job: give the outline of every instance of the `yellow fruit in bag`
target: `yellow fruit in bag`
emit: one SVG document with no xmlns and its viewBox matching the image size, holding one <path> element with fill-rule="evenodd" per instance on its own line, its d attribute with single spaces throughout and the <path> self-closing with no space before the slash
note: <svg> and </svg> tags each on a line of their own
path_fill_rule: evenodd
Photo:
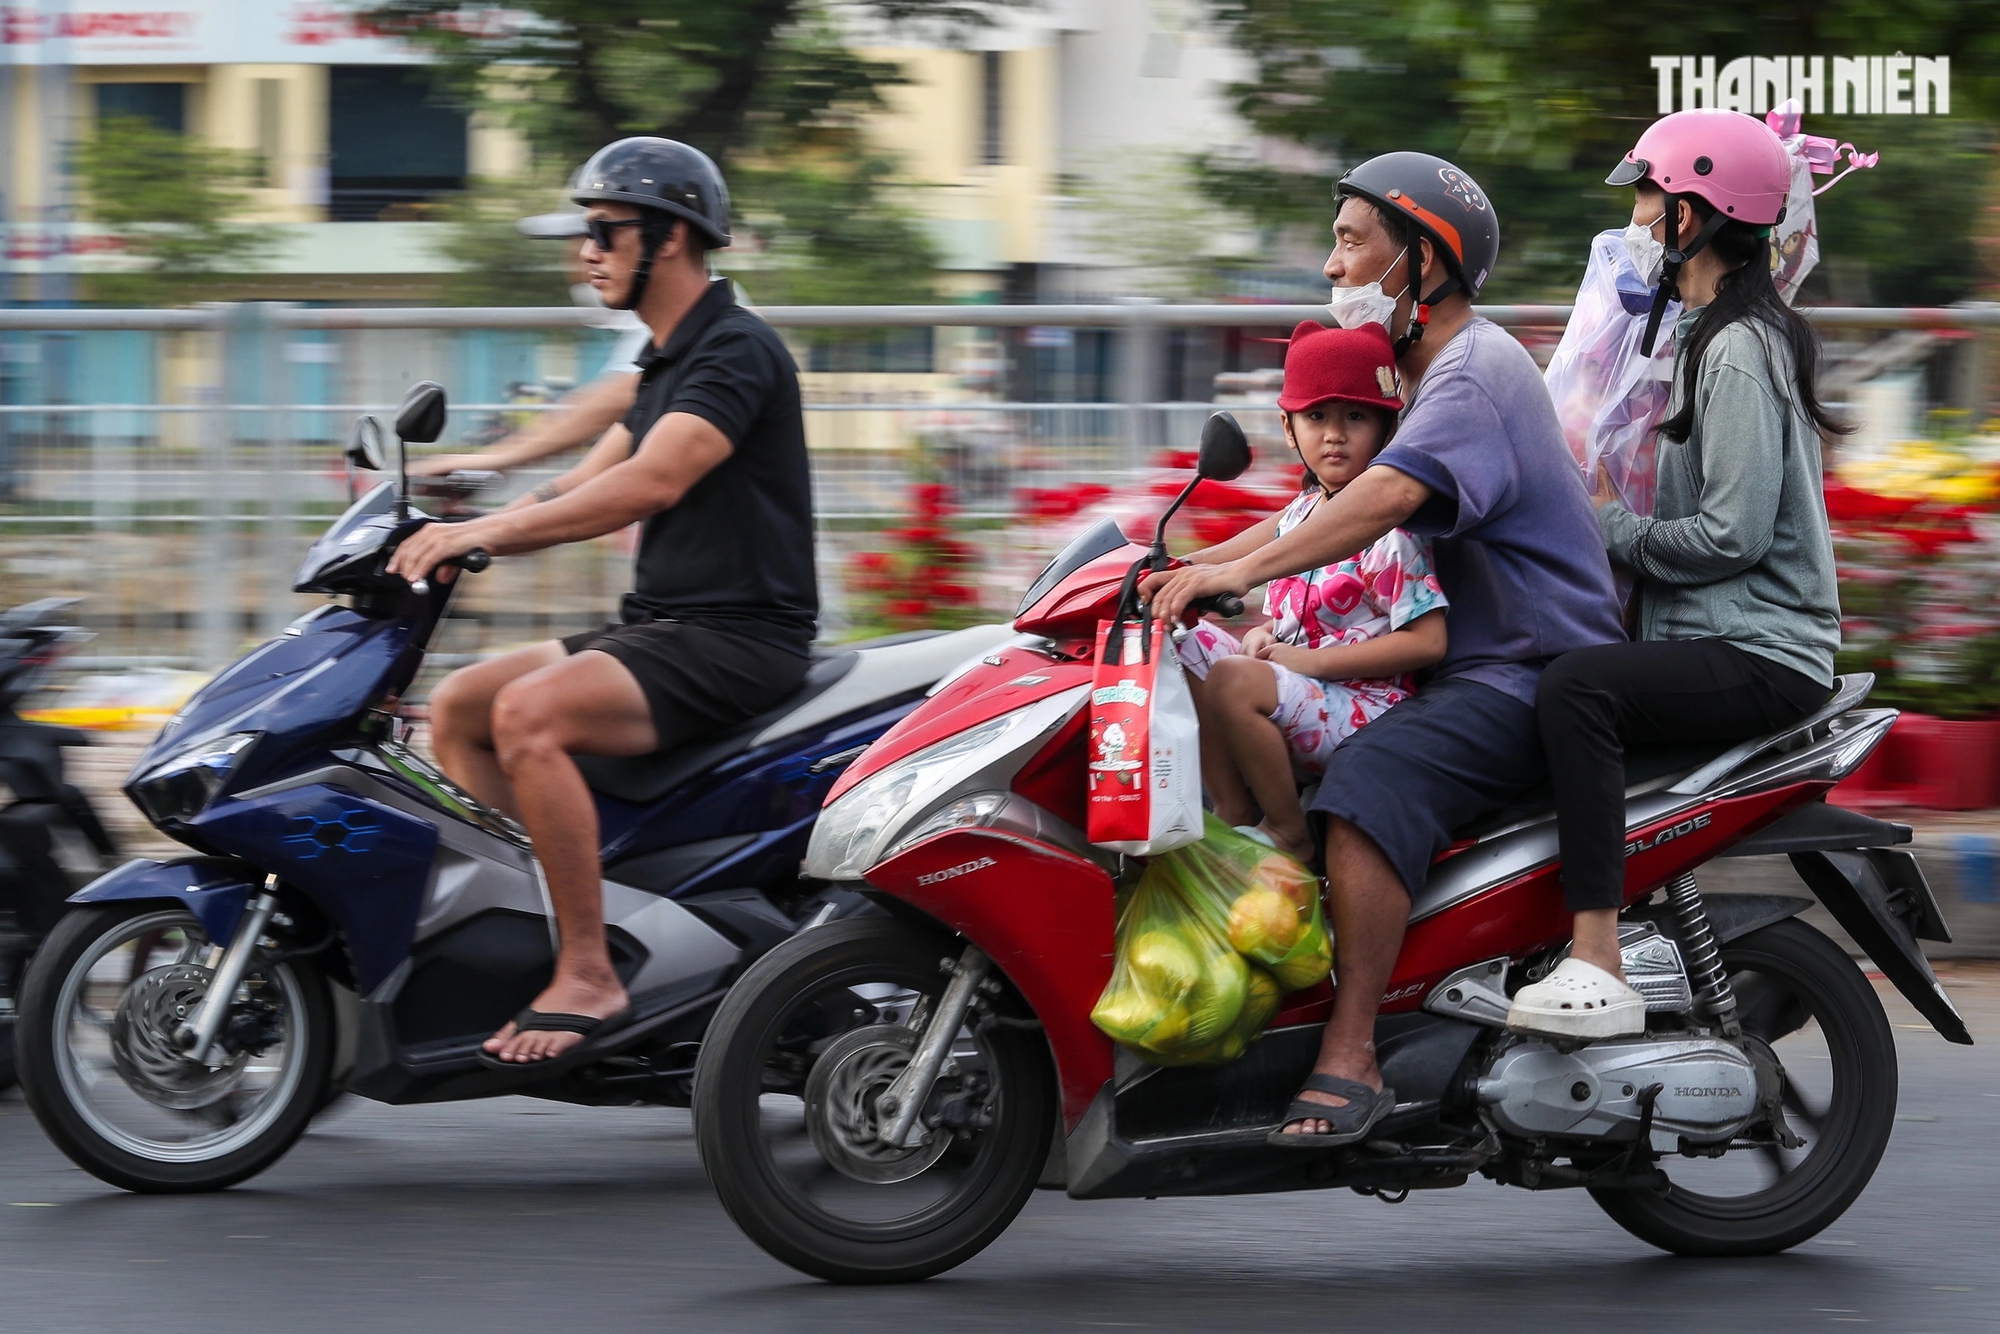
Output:
<svg viewBox="0 0 2000 1334">
<path fill-rule="evenodd" d="M 1290 856 L 1280 853 L 1273 853 L 1258 862 L 1251 872 L 1252 886 L 1281 892 L 1300 912 L 1308 912 L 1319 894 L 1320 882 L 1310 871 Z"/>
<path fill-rule="evenodd" d="M 1269 966 L 1271 974 L 1285 993 L 1305 990 L 1326 979 L 1331 971 L 1332 961 L 1330 941 L 1322 923 L 1315 921 L 1284 958 Z"/>
<path fill-rule="evenodd" d="M 1159 1023 L 1161 1015 L 1158 1005 L 1135 988 L 1109 989 L 1093 1009 L 1091 1016 L 1093 1023 L 1105 1034 L 1122 1043 L 1137 1044 Z"/>
<path fill-rule="evenodd" d="M 1282 890 L 1268 887 L 1251 888 L 1235 899 L 1230 908 L 1227 927 L 1229 942 L 1240 954 L 1262 961 L 1279 959 L 1297 942 L 1303 928 L 1298 907 Z"/>
<path fill-rule="evenodd" d="M 1198 1047 L 1212 1043 L 1229 1031 L 1240 1016 L 1248 984 L 1248 965 L 1234 951 L 1216 950 L 1208 960 L 1202 985 L 1188 999 L 1189 1020 L 1185 1042 Z M 1148 1035 L 1148 1046 L 1161 1050 L 1167 1045 L 1156 1035 Z"/>
<path fill-rule="evenodd" d="M 1244 1003 L 1235 1032 L 1242 1035 L 1246 1043 L 1260 1034 L 1279 1007 L 1282 991 L 1275 978 L 1263 968 L 1253 966 L 1248 969 L 1248 980 Z"/>
<path fill-rule="evenodd" d="M 1247 967 L 1247 981 L 1244 1001 L 1235 1023 L 1212 1045 L 1180 1053 L 1174 1064 L 1225 1064 L 1242 1058 L 1251 1043 L 1259 1037 L 1279 1006 L 1281 993 L 1277 983 L 1265 969 L 1252 965 Z"/>
<path fill-rule="evenodd" d="M 1136 988 L 1163 1002 L 1171 1004 L 1185 997 L 1202 981 L 1204 970 L 1201 961 L 1190 944 L 1170 929 L 1154 928 L 1134 937 L 1126 954 L 1126 962 Z"/>
<path fill-rule="evenodd" d="M 1159 1013 L 1158 1018 L 1143 1033 L 1135 1044 L 1150 1050 L 1175 1050 L 1188 1045 L 1192 1017 L 1190 1009 L 1187 1005 L 1174 1005 Z"/>
</svg>

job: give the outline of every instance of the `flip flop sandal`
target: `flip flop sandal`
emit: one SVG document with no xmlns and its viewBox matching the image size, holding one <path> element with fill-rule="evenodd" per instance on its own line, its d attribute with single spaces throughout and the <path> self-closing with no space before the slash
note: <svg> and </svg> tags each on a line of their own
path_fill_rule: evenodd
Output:
<svg viewBox="0 0 2000 1334">
<path fill-rule="evenodd" d="M 568 1032 L 581 1035 L 584 1040 L 553 1056 L 526 1062 L 504 1060 L 482 1048 L 479 1054 L 480 1063 L 492 1069 L 516 1072 L 535 1070 L 559 1063 L 566 1063 L 590 1046 L 592 1037 L 604 1037 L 625 1026 L 633 1015 L 630 1006 L 605 1018 L 562 1012 L 543 1012 L 526 1007 L 511 1020 L 518 1033 L 531 1031 Z"/>
<path fill-rule="evenodd" d="M 1304 1082 L 1300 1092 L 1311 1091 L 1347 1098 L 1347 1102 L 1339 1106 L 1296 1098 L 1285 1111 L 1280 1126 L 1266 1137 L 1270 1146 L 1292 1149 L 1330 1149 L 1361 1141 L 1395 1107 L 1395 1092 L 1387 1087 L 1378 1091 L 1359 1081 L 1323 1074 L 1311 1074 Z M 1329 1134 L 1285 1133 L 1284 1126 L 1307 1119 L 1325 1120 L 1334 1127 Z"/>
</svg>

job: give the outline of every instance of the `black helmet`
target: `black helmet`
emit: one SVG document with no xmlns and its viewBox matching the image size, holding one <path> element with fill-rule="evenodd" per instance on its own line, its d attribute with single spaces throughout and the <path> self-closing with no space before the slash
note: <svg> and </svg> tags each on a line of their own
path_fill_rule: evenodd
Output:
<svg viewBox="0 0 2000 1334">
<path fill-rule="evenodd" d="M 665 212 L 689 222 L 702 234 L 709 248 L 727 247 L 731 241 L 728 191 L 718 167 L 707 155 L 683 143 L 659 137 L 639 136 L 622 139 L 599 150 L 577 173 L 570 198 L 577 204 L 622 203 Z"/>
<path fill-rule="evenodd" d="M 1458 288 L 1475 300 L 1497 261 L 1499 234 L 1497 217 L 1488 196 L 1469 175 L 1444 159 L 1420 152 L 1404 151 L 1375 156 L 1346 172 L 1336 185 L 1336 199 L 1359 195 L 1390 215 L 1398 214 L 1432 242 L 1451 277 L 1416 302 L 1410 328 L 1398 342 L 1399 352 L 1420 337 L 1431 306 Z M 1416 290 L 1422 264 L 1414 246 L 1409 257 L 1412 291 Z"/>
</svg>

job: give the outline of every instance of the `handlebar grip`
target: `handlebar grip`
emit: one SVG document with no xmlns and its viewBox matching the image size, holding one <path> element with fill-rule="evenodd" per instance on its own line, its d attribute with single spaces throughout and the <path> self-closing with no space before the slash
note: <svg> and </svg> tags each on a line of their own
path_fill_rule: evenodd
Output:
<svg viewBox="0 0 2000 1334">
<path fill-rule="evenodd" d="M 455 563 L 466 573 L 479 573 L 489 568 L 492 559 L 489 553 L 483 549 L 476 548 L 457 558 Z"/>
<path fill-rule="evenodd" d="M 1213 612 L 1226 619 L 1232 619 L 1243 614 L 1245 605 L 1241 597 L 1233 593 L 1223 592 L 1211 596 L 1194 599 L 1189 608 L 1197 614 Z"/>
</svg>

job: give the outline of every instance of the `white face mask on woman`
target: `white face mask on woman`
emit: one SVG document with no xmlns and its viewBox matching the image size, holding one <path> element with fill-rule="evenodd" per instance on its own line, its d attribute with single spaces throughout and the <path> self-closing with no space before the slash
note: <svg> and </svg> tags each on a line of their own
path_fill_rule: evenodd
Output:
<svg viewBox="0 0 2000 1334">
<path fill-rule="evenodd" d="M 1630 223 L 1624 230 L 1622 240 L 1626 251 L 1644 286 L 1651 288 L 1657 284 L 1662 274 L 1665 248 L 1664 243 L 1653 237 L 1651 230 L 1665 215 L 1664 211 L 1649 224 Z"/>
<path fill-rule="evenodd" d="M 1371 322 L 1388 325 L 1396 310 L 1397 298 L 1385 295 L 1379 280 L 1353 287 L 1333 287 L 1328 311 L 1340 329 L 1352 329 Z M 1383 271 L 1383 276 L 1394 269 L 1407 253 L 1407 246 Z"/>
</svg>

